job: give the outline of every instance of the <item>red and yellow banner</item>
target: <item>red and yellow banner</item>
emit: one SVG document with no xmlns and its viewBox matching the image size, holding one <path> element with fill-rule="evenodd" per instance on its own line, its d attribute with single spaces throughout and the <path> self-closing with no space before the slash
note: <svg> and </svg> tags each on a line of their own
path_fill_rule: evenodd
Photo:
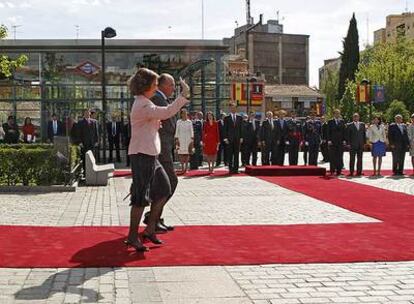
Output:
<svg viewBox="0 0 414 304">
<path fill-rule="evenodd" d="M 248 92 L 250 95 L 250 105 L 255 106 L 261 106 L 264 98 L 264 85 L 261 83 L 249 83 L 249 93 L 247 90 L 247 83 L 235 82 L 231 86 L 231 97 L 232 101 L 236 101 L 240 106 L 246 106 L 248 98 Z"/>
</svg>

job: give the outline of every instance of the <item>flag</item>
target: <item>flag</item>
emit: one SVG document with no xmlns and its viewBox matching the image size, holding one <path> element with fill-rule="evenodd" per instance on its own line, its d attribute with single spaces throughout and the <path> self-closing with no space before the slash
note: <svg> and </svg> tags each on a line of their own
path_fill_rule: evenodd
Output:
<svg viewBox="0 0 414 304">
<path fill-rule="evenodd" d="M 357 101 L 361 103 L 366 103 L 370 101 L 369 96 L 369 86 L 367 85 L 358 85 L 357 88 Z"/>
<path fill-rule="evenodd" d="M 381 103 L 385 102 L 385 90 L 384 86 L 379 85 L 375 85 L 374 88 L 373 92 L 374 96 L 374 103 Z"/>
</svg>

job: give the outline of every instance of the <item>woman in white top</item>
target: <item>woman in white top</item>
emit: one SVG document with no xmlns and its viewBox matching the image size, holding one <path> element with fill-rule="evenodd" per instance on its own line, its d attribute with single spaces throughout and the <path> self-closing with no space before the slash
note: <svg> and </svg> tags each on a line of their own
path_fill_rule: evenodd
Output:
<svg viewBox="0 0 414 304">
<path fill-rule="evenodd" d="M 129 88 L 131 92 L 135 97 L 130 116 L 131 130 L 131 137 L 128 149 L 128 153 L 130 157 L 132 173 L 132 183 L 130 192 L 131 196 L 131 204 L 130 224 L 128 238 L 124 241 L 126 245 L 134 247 L 136 251 L 143 252 L 149 249 L 138 239 L 138 230 L 143 211 L 146 206 L 151 205 L 151 209 L 148 224 L 142 235 L 142 239 L 147 239 L 155 244 L 160 244 L 163 242 L 157 238 L 155 234 L 155 229 L 161 214 L 164 205 L 171 194 L 171 187 L 168 176 L 158 160 L 158 156 L 161 151 L 161 145 L 158 131 L 160 127 L 160 121 L 167 119 L 173 116 L 179 111 L 181 107 L 187 104 L 188 100 L 181 95 L 172 103 L 165 107 L 161 107 L 154 105 L 150 99 L 156 92 L 159 76 L 154 72 L 145 68 L 140 68 L 128 81 Z M 181 85 L 183 89 L 182 95 L 188 95 L 189 89 L 185 82 L 181 81 Z"/>
<path fill-rule="evenodd" d="M 193 152 L 192 151 L 194 144 L 194 133 L 192 121 L 188 118 L 188 114 L 186 109 L 181 109 L 180 114 L 180 118 L 177 122 L 175 136 L 176 148 L 182 168 L 182 174 L 185 174 L 187 171 L 189 159 L 189 155 Z"/>
<path fill-rule="evenodd" d="M 373 176 L 381 176 L 381 172 L 382 158 L 386 153 L 386 133 L 384 125 L 381 123 L 381 119 L 379 116 L 375 116 L 371 125 L 367 131 L 367 136 L 372 147 L 371 150 L 373 158 L 373 163 L 374 171 Z M 378 170 L 377 167 L 377 159 L 378 161 Z"/>
<path fill-rule="evenodd" d="M 414 114 L 412 114 L 411 117 L 411 124 L 408 126 L 407 130 L 409 139 L 410 147 L 409 153 L 410 153 L 413 169 L 413 176 L 414 174 Z"/>
</svg>

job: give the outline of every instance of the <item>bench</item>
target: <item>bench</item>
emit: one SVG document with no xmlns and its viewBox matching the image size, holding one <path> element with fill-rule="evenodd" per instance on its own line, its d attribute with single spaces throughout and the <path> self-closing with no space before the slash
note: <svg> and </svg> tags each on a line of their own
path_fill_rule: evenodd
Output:
<svg viewBox="0 0 414 304">
<path fill-rule="evenodd" d="M 108 182 L 109 176 L 115 169 L 114 164 L 98 165 L 97 166 L 95 158 L 91 150 L 86 152 L 85 159 L 85 171 L 86 185 L 101 186 L 106 186 Z"/>
</svg>

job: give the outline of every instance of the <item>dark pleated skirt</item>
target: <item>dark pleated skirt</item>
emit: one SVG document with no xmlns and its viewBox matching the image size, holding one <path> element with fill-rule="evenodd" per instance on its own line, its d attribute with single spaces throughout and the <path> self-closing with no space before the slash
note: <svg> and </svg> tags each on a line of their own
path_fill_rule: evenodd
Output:
<svg viewBox="0 0 414 304">
<path fill-rule="evenodd" d="M 171 188 L 168 176 L 162 166 L 159 162 L 156 156 L 139 153 L 139 154 L 130 155 L 132 173 L 131 196 L 131 200 L 130 205 L 141 207 L 149 206 L 152 202 L 156 202 L 163 198 L 168 198 L 171 194 Z"/>
</svg>

